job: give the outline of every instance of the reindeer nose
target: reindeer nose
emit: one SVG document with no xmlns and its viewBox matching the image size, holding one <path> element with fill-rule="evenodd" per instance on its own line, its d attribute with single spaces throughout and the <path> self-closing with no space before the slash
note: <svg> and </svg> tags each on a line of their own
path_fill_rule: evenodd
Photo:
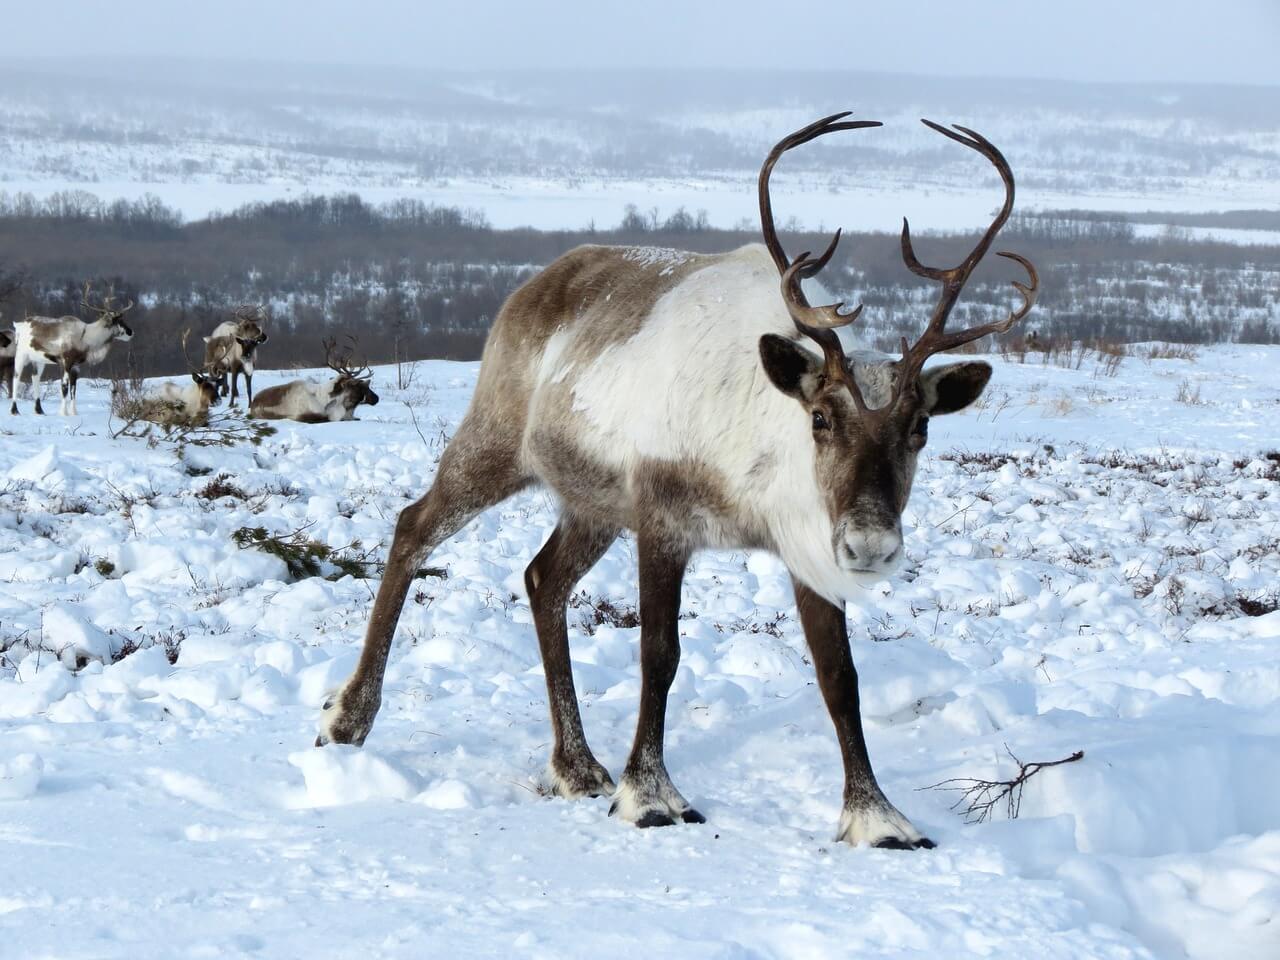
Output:
<svg viewBox="0 0 1280 960">
<path fill-rule="evenodd" d="M 880 572 L 890 568 L 902 555 L 902 536 L 895 528 L 848 528 L 845 533 L 843 545 L 845 566 L 851 569 L 875 572 Z"/>
</svg>

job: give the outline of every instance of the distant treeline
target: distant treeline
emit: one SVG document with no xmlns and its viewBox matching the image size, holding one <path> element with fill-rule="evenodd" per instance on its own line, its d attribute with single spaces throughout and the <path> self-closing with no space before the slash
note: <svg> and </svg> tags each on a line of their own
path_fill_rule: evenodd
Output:
<svg viewBox="0 0 1280 960">
<path fill-rule="evenodd" d="M 154 198 L 108 203 L 74 190 L 44 200 L 0 194 L 0 277 L 19 275 L 24 283 L 0 309 L 5 322 L 27 314 L 77 314 L 83 281 L 114 285 L 117 296 L 138 302 L 129 319 L 137 333 L 128 350 L 114 351 L 105 372 L 171 373 L 181 370 L 180 331 L 205 334 L 238 303 L 264 304 L 270 311 L 270 343 L 263 349 L 265 366 L 319 365 L 323 335 L 349 332 L 371 362 L 428 357 L 475 358 L 498 308 L 512 290 L 560 254 L 581 243 L 642 244 L 716 253 L 759 240 L 758 230 L 712 230 L 704 215 L 680 210 L 665 219 L 629 207 L 616 228 L 563 231 L 496 230 L 479 213 L 404 200 L 375 205 L 349 195 L 257 203 L 191 223 Z M 1240 246 L 1168 236 L 1140 239 L 1128 223 L 1073 216 L 1039 216 L 1011 221 L 996 245 L 1028 255 L 1040 268 L 1043 293 L 1023 332 L 1036 329 L 1043 338 L 1138 340 L 1280 342 L 1280 247 Z M 839 297 L 867 304 L 863 324 L 870 340 L 885 347 L 921 327 L 937 295 L 936 287 L 905 270 L 894 235 L 848 232 L 821 280 Z M 973 279 L 953 322 L 998 315 L 1017 299 L 1005 281 L 1018 276 L 1005 261 L 990 257 Z M 978 237 L 971 235 L 923 235 L 915 245 L 923 261 L 944 265 L 958 263 Z M 783 237 L 792 252 L 823 249 L 828 237 L 794 232 Z"/>
<path fill-rule="evenodd" d="M 1067 219 L 1081 221 L 1116 221 L 1134 224 L 1164 224 L 1180 227 L 1229 228 L 1227 229 L 1280 231 L 1280 210 L 1245 209 L 1195 213 L 1150 211 L 1121 213 L 1075 210 L 1051 210 L 1039 215 L 1054 219 Z"/>
</svg>

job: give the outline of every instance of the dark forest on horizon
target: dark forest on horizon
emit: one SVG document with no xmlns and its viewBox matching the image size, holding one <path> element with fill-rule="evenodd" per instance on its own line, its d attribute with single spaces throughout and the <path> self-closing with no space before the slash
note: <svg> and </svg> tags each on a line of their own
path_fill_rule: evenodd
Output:
<svg viewBox="0 0 1280 960">
<path fill-rule="evenodd" d="M 78 314 L 84 281 L 138 303 L 128 316 L 136 338 L 88 375 L 161 375 L 183 371 L 180 333 L 206 334 L 239 303 L 263 304 L 269 311 L 271 340 L 260 362 L 264 369 L 322 365 L 321 338 L 335 334 L 353 335 L 370 363 L 437 357 L 476 359 L 491 321 L 509 293 L 564 251 L 584 243 L 663 246 L 713 254 L 760 240 L 758 231 L 712 229 L 704 216 L 681 209 L 665 218 L 628 207 L 614 228 L 569 230 L 493 229 L 479 213 L 407 200 L 373 205 L 352 194 L 253 204 L 191 223 L 154 198 L 106 203 L 80 190 L 41 199 L 0 194 L 0 285 L 22 283 L 0 307 L 0 327 L 26 315 Z M 1154 237 L 1138 236 L 1131 222 L 1065 213 L 1014 217 L 995 244 L 1031 257 L 1040 270 L 1043 293 L 1019 337 L 1034 330 L 1042 340 L 1280 343 L 1280 247 L 1236 245 L 1194 238 L 1188 230 L 1171 228 Z M 847 232 L 821 282 L 838 297 L 867 306 L 860 324 L 870 345 L 889 347 L 924 324 L 937 288 L 907 272 L 893 234 Z M 992 256 L 967 288 L 955 322 L 995 315 L 1017 302 L 1006 280 L 1018 276 Z M 948 266 L 962 259 L 979 235 L 977 224 L 972 234 L 921 234 L 916 248 L 925 261 Z M 823 249 L 830 237 L 792 230 L 783 235 L 791 252 Z"/>
</svg>

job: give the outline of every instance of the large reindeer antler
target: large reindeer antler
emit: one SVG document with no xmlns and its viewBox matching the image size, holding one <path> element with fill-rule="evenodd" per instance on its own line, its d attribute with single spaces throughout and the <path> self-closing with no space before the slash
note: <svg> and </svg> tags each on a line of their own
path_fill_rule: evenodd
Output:
<svg viewBox="0 0 1280 960">
<path fill-rule="evenodd" d="M 322 340 L 326 355 L 326 365 L 341 377 L 352 379 L 371 380 L 372 373 L 369 367 L 363 363 L 358 367 L 352 367 L 351 362 L 357 342 L 355 338 L 348 335 L 349 346 L 339 349 L 335 338 L 326 338 Z"/>
<path fill-rule="evenodd" d="M 120 318 L 136 304 L 131 300 L 122 308 L 115 308 L 114 303 L 114 285 L 110 286 L 101 307 L 90 302 L 91 286 L 91 281 L 85 281 L 82 297 L 82 307 L 98 314 L 100 318 Z"/>
<path fill-rule="evenodd" d="M 992 223 L 976 245 L 959 265 L 948 269 L 925 266 L 917 258 L 913 249 L 908 221 L 904 217 L 901 244 L 903 260 L 913 273 L 940 283 L 943 290 L 926 329 L 917 342 L 909 347 L 906 338 L 902 339 L 903 360 L 896 390 L 891 403 L 895 403 L 906 385 L 918 375 L 928 357 L 973 341 L 992 333 L 1005 332 L 1030 311 L 1039 293 L 1039 277 L 1034 265 L 1022 255 L 1002 250 L 997 255 L 1015 261 L 1027 271 L 1030 282 L 1012 281 L 1023 303 L 1002 320 L 947 333 L 944 326 L 965 284 L 1011 215 L 1015 193 L 1014 175 L 1002 153 L 988 139 L 968 128 L 957 125 L 950 129 L 924 118 L 922 123 L 945 136 L 981 154 L 995 166 L 1005 186 L 1005 201 Z"/>
<path fill-rule="evenodd" d="M 192 330 L 188 327 L 184 329 L 181 338 L 181 346 L 184 358 L 192 374 L 207 375 L 209 370 L 218 368 L 226 358 L 230 350 L 231 346 L 229 342 L 223 345 L 219 354 L 211 360 L 201 363 L 194 363 L 186 347 Z"/>
<path fill-rule="evenodd" d="M 265 310 L 261 305 L 249 304 L 240 304 L 233 309 L 233 317 L 240 322 L 255 322 L 262 323 L 267 319 Z"/>
<path fill-rule="evenodd" d="M 1016 261 L 1028 272 L 1030 283 L 1012 281 L 1023 302 L 1003 320 L 947 333 L 944 324 L 969 278 L 1012 213 L 1015 192 L 1012 171 L 1000 151 L 980 134 L 958 125 L 952 130 L 925 119 L 926 126 L 980 153 L 996 167 L 1006 187 L 1006 199 L 996 218 L 970 254 L 957 266 L 947 269 L 924 266 L 917 258 L 912 247 L 908 221 L 904 218 L 901 246 L 904 260 L 913 273 L 942 283 L 942 294 L 923 335 L 911 346 L 902 338 L 902 360 L 894 394 L 882 411 L 895 407 L 908 384 L 914 383 L 928 357 L 973 341 L 994 332 L 1005 332 L 1029 313 L 1039 292 L 1038 274 L 1032 263 L 1023 256 L 1004 250 L 997 255 Z M 836 130 L 881 126 L 876 121 L 842 121 L 848 111 L 822 119 L 784 138 L 773 148 L 760 171 L 759 194 L 764 241 L 782 276 L 782 295 L 797 330 L 820 345 L 825 356 L 824 377 L 846 384 L 861 415 L 872 415 L 849 368 L 834 329 L 851 323 L 861 314 L 861 305 L 848 313 L 841 313 L 842 303 L 816 307 L 809 305 L 800 286 L 803 279 L 814 276 L 830 261 L 841 235 L 839 230 L 823 254 L 813 259 L 806 251 L 790 262 L 777 239 L 769 194 L 769 176 L 779 157 L 789 149 Z"/>
<path fill-rule="evenodd" d="M 818 257 L 812 259 L 807 251 L 799 255 L 794 262 L 789 260 L 778 238 L 773 216 L 769 186 L 770 176 L 777 161 L 788 150 L 832 132 L 882 126 L 879 121 L 860 120 L 846 121 L 851 112 L 845 111 L 821 119 L 785 137 L 773 147 L 763 164 L 758 179 L 759 204 L 764 242 L 781 275 L 782 296 L 797 330 L 820 346 L 825 357 L 824 375 L 827 379 L 844 383 L 849 389 L 860 412 L 868 412 L 860 390 L 850 372 L 835 328 L 853 323 L 861 313 L 861 304 L 848 313 L 840 313 L 843 303 L 815 307 L 810 305 L 801 288 L 801 280 L 814 276 L 830 261 L 840 240 L 841 230 L 837 231 L 825 251 Z"/>
</svg>

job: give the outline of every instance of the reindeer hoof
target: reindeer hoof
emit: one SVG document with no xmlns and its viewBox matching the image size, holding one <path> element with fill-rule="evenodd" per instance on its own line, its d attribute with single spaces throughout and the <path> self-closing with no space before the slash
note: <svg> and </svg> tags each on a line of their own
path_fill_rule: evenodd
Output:
<svg viewBox="0 0 1280 960">
<path fill-rule="evenodd" d="M 607 770 L 588 752 L 583 756 L 571 758 L 553 757 L 548 767 L 548 776 L 553 794 L 568 799 L 587 797 L 612 796 L 616 789 L 615 785 Z"/>
<path fill-rule="evenodd" d="M 900 850 L 927 849 L 934 849 L 937 845 L 925 836 L 913 842 L 905 841 L 897 837 L 885 837 L 871 845 L 877 849 Z"/>
<path fill-rule="evenodd" d="M 609 813 L 640 828 L 660 826 L 669 826 L 679 823 L 701 824 L 706 822 L 706 817 L 690 806 L 665 777 L 657 783 L 650 784 L 648 789 L 641 791 L 628 784 L 625 776 L 622 785 L 616 792 Z"/>
<path fill-rule="evenodd" d="M 635 827 L 643 829 L 654 827 L 672 826 L 676 823 L 670 816 L 663 812 L 659 811 L 648 811 L 637 820 L 635 822 Z"/>
<path fill-rule="evenodd" d="M 362 746 L 372 726 L 380 702 L 379 698 L 366 705 L 366 709 L 354 710 L 346 705 L 348 700 L 346 689 L 344 688 L 329 695 L 323 703 L 320 729 L 314 745 L 321 747 L 331 742 Z"/>
<path fill-rule="evenodd" d="M 906 850 L 935 848 L 934 842 L 920 834 L 909 820 L 884 799 L 880 798 L 879 802 L 867 807 L 856 809 L 845 809 L 842 813 L 836 840 L 854 845 L 865 844 L 881 849 Z"/>
</svg>

